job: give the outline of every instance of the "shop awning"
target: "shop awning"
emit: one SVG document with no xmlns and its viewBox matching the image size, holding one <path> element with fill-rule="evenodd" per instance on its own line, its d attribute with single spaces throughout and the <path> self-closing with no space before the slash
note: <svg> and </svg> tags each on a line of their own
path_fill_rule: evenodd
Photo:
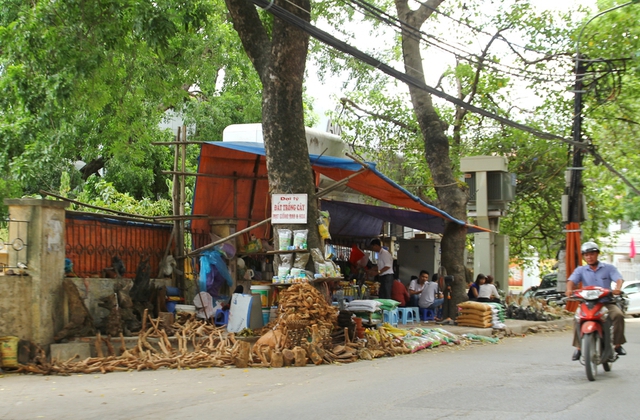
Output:
<svg viewBox="0 0 640 420">
<path fill-rule="evenodd" d="M 444 233 L 445 224 L 443 218 L 436 216 L 411 210 L 405 210 L 387 207 L 322 199 L 320 209 L 328 211 L 331 217 L 330 232 L 333 238 L 348 237 L 365 237 L 369 238 L 377 236 L 381 230 L 384 221 L 426 232 L 440 234 Z M 483 231 L 474 226 L 468 225 L 468 233 L 473 233 Z"/>
<path fill-rule="evenodd" d="M 270 217 L 270 200 L 264 149 L 263 144 L 244 142 L 210 142 L 202 145 L 192 210 L 193 214 L 208 214 L 216 218 L 237 219 L 237 231 Z M 376 170 L 375 163 L 364 163 L 366 170 L 350 179 L 346 186 L 362 194 L 392 205 L 409 209 L 440 219 L 442 224 L 447 220 L 463 225 L 468 225 L 463 221 L 455 218 L 415 196 Z M 363 165 L 351 159 L 325 156 L 311 155 L 309 157 L 314 171 L 336 181 L 342 180 L 363 169 Z M 208 220 L 192 220 L 192 227 L 198 230 L 209 232 Z M 407 221 L 416 214 L 410 211 L 407 216 Z M 429 231 L 436 229 L 434 221 Z M 414 227 L 410 224 L 398 223 L 403 225 Z M 263 231 L 268 228 L 262 226 Z"/>
</svg>

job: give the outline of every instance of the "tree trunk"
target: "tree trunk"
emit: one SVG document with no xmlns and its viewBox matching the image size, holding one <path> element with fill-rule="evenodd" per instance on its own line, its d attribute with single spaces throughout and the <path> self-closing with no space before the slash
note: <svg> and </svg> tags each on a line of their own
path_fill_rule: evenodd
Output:
<svg viewBox="0 0 640 420">
<path fill-rule="evenodd" d="M 303 81 L 309 38 L 308 34 L 274 17 L 270 38 L 260 19 L 253 4 L 244 0 L 225 0 L 235 27 L 246 51 L 260 77 L 263 86 L 262 99 L 262 111 L 263 133 L 270 189 L 270 193 L 289 194 L 308 194 L 308 218 L 307 223 L 309 248 L 321 246 L 320 239 L 315 222 L 318 217 L 318 204 L 314 197 L 315 190 L 305 133 L 302 94 Z M 297 0 L 290 2 L 275 0 L 275 4 L 308 21 L 310 5 L 308 0 Z M 278 225 L 278 227 L 288 227 L 292 229 L 301 229 L 300 225 Z"/>
<path fill-rule="evenodd" d="M 444 125 L 434 107 L 430 94 L 409 84 L 411 100 L 425 144 L 425 157 L 431 172 L 438 198 L 438 206 L 453 217 L 466 221 L 467 194 L 454 175 L 450 154 L 449 140 L 444 131 Z M 467 231 L 466 227 L 452 222 L 445 222 L 445 230 L 441 244 L 442 264 L 448 275 L 454 276 L 451 299 L 444 307 L 444 317 L 455 317 L 456 304 L 465 300 L 465 280 L 464 249 Z M 402 45 L 405 69 L 407 75 L 424 80 L 423 61 L 421 55 L 419 41 L 412 28 L 420 28 L 433 11 L 444 0 L 430 0 L 415 11 L 410 10 L 406 0 L 394 0 L 400 20 L 409 23 L 402 28 Z"/>
</svg>

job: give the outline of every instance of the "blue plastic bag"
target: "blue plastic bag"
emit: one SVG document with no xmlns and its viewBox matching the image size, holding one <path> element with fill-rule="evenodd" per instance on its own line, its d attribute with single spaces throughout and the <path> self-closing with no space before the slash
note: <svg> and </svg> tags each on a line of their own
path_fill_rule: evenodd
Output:
<svg viewBox="0 0 640 420">
<path fill-rule="evenodd" d="M 216 250 L 204 252 L 200 258 L 199 287 L 200 291 L 206 291 L 215 297 L 219 295 L 220 286 L 225 282 L 230 288 L 233 284 L 233 281 L 231 277 L 226 264 L 220 252 Z"/>
</svg>

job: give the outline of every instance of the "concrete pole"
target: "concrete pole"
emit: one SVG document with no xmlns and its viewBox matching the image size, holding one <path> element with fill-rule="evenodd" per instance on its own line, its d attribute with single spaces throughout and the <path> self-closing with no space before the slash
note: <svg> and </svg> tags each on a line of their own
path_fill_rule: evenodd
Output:
<svg viewBox="0 0 640 420">
<path fill-rule="evenodd" d="M 44 346 L 54 342 L 53 337 L 64 325 L 64 295 L 62 285 L 64 277 L 65 245 L 65 208 L 69 206 L 67 202 L 41 199 L 5 199 L 4 203 L 9 206 L 9 232 L 10 242 L 20 240 L 25 242 L 24 251 L 9 250 L 9 265 L 15 267 L 20 263 L 28 266 L 24 271 L 31 280 L 30 284 L 25 281 L 19 291 L 29 303 L 28 307 L 15 308 L 17 318 L 22 316 L 21 312 L 30 312 L 30 324 L 25 326 L 27 330 L 14 333 L 19 337 Z M 21 277 L 14 277 L 16 282 L 21 282 Z M 12 316 L 11 313 L 3 313 L 3 317 Z M 3 307 L 6 303 L 3 299 L 0 303 Z"/>
</svg>

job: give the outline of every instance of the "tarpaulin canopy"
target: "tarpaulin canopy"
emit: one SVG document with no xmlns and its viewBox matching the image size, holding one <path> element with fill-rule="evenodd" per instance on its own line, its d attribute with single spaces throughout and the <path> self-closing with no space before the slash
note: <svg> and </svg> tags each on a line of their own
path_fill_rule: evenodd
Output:
<svg viewBox="0 0 640 420">
<path fill-rule="evenodd" d="M 270 217 L 270 199 L 264 148 L 262 144 L 246 142 L 211 142 L 202 145 L 192 210 L 193 214 L 207 214 L 212 217 L 237 220 L 237 231 Z M 346 186 L 365 195 L 398 207 L 403 207 L 443 220 L 447 220 L 462 225 L 466 223 L 427 203 L 410 193 L 376 170 L 374 163 L 360 163 L 350 159 L 315 155 L 309 155 L 313 171 L 336 181 L 341 181 L 366 167 L 366 170 L 348 180 Z M 196 219 L 192 221 L 192 228 L 203 231 L 209 231 L 208 220 Z M 332 218 L 337 216 L 331 213 Z"/>
<path fill-rule="evenodd" d="M 330 200 L 320 200 L 321 209 L 328 211 L 331 217 L 330 232 L 333 238 L 346 237 L 365 237 L 369 238 L 377 236 L 381 230 L 383 222 L 389 222 L 421 231 L 439 234 L 444 233 L 445 224 L 443 218 L 411 210 L 405 210 L 387 207 Z M 468 234 L 482 231 L 474 226 L 468 226 Z"/>
</svg>

